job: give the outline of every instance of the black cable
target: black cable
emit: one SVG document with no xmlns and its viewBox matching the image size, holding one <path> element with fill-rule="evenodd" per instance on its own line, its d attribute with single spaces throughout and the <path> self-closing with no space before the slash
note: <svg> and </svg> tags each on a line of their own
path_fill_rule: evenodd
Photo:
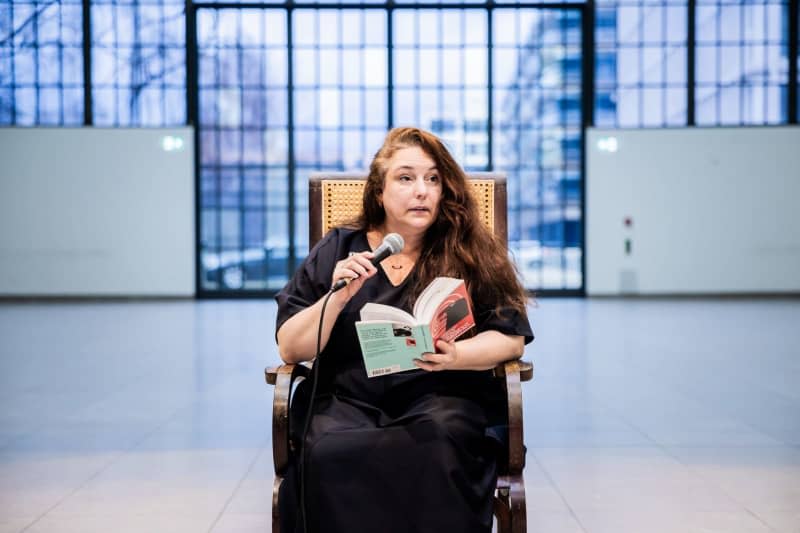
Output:
<svg viewBox="0 0 800 533">
<path fill-rule="evenodd" d="M 307 533 L 306 507 L 305 500 L 305 472 L 306 438 L 313 412 L 313 406 L 318 382 L 317 378 L 320 364 L 319 358 L 320 354 L 321 340 L 325 309 L 333 292 L 332 288 L 327 294 L 323 303 L 320 314 L 315 357 L 311 375 L 312 385 L 307 414 L 304 423 L 300 444 L 299 476 L 300 478 L 300 497 L 301 517 L 304 533 Z"/>
</svg>

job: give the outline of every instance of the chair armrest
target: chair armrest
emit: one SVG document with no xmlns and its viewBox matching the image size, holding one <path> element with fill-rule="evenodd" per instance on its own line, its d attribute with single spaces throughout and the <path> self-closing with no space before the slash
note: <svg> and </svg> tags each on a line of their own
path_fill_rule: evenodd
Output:
<svg viewBox="0 0 800 533">
<path fill-rule="evenodd" d="M 506 377 L 506 368 L 511 363 L 517 363 L 517 368 L 520 375 L 520 381 L 525 382 L 531 380 L 533 376 L 533 372 L 534 368 L 532 363 L 520 359 L 518 360 L 506 361 L 498 364 L 493 370 L 493 375 L 496 377 Z"/>
<path fill-rule="evenodd" d="M 500 364 L 493 370 L 495 377 L 505 377 L 508 409 L 508 474 L 512 476 L 521 474 L 525 464 L 525 451 L 523 435 L 523 416 L 521 383 L 532 379 L 533 373 L 533 365 L 529 362 L 521 360 L 512 360 Z"/>
<path fill-rule="evenodd" d="M 287 364 L 277 367 L 269 367 L 265 369 L 265 379 L 268 384 L 275 386 L 273 401 L 272 424 L 272 437 L 273 461 L 276 474 L 282 477 L 288 464 L 289 456 L 289 414 L 290 398 L 294 382 L 299 377 L 307 378 L 310 371 L 309 365 L 301 364 Z"/>
</svg>

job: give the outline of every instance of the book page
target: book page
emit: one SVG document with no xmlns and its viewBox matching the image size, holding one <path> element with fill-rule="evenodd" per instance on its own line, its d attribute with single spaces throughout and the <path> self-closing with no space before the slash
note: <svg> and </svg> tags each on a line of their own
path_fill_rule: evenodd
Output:
<svg viewBox="0 0 800 533">
<path fill-rule="evenodd" d="M 382 304 L 372 303 L 371 302 L 366 304 L 361 308 L 360 317 L 362 321 L 385 321 L 403 323 L 411 326 L 417 323 L 416 319 L 408 313 L 398 308 Z"/>
</svg>

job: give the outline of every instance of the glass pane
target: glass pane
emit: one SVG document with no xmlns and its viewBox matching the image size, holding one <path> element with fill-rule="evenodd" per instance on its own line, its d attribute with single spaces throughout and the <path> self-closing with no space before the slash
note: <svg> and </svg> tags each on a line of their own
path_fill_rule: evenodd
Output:
<svg viewBox="0 0 800 533">
<path fill-rule="evenodd" d="M 201 219 L 201 283 L 205 290 L 262 290 L 279 288 L 286 282 L 288 269 L 288 180 L 288 83 L 288 43 L 286 39 L 286 14 L 284 10 L 234 9 L 221 10 L 199 9 L 198 17 L 199 102 L 201 173 L 201 200 L 204 210 Z"/>
<path fill-rule="evenodd" d="M 103 0 L 92 3 L 92 89 L 94 124 L 106 126 L 165 126 L 186 124 L 186 117 L 185 86 L 186 71 L 185 40 L 185 2 L 178 0 L 166 0 L 157 3 L 126 0 Z"/>
<path fill-rule="evenodd" d="M 785 123 L 788 119 L 788 105 L 785 96 L 788 92 L 788 59 L 785 54 L 788 45 L 785 25 L 789 9 L 788 2 L 781 0 L 766 0 L 757 4 L 742 0 L 723 3 L 699 0 L 696 28 L 697 37 L 696 86 L 697 125 L 752 125 Z"/>
<path fill-rule="evenodd" d="M 293 12 L 292 27 L 298 38 L 292 50 L 294 70 L 295 179 L 295 252 L 299 262 L 308 252 L 308 178 L 311 173 L 323 171 L 366 170 L 388 126 L 387 93 L 387 44 L 384 31 L 374 28 L 386 28 L 386 12 L 360 9 L 298 9 Z"/>
<path fill-rule="evenodd" d="M 582 77 L 580 40 L 575 41 L 574 28 L 580 28 L 580 12 L 574 11 L 540 9 L 498 9 L 494 14 L 494 33 L 503 37 L 493 48 L 494 117 L 492 125 L 495 169 L 506 171 L 508 175 L 508 216 L 509 248 L 529 289 L 578 289 L 582 287 L 581 255 L 583 243 L 581 232 Z"/>
<path fill-rule="evenodd" d="M 687 30 L 687 9 L 686 2 L 638 0 L 604 0 L 597 5 L 595 30 L 596 51 L 595 70 L 595 125 L 607 127 L 658 127 L 687 124 L 686 84 Z"/>
<path fill-rule="evenodd" d="M 4 2 L 0 7 L 0 125 L 22 125 L 26 126 L 45 125 L 81 125 L 84 121 L 82 34 L 82 19 L 81 2 L 76 0 L 63 0 L 59 2 L 40 0 L 15 0 Z"/>
<path fill-rule="evenodd" d="M 395 91 L 393 95 L 394 124 L 412 124 L 433 131 L 443 139 L 457 160 L 468 170 L 487 170 L 489 163 L 488 94 L 488 17 L 485 10 L 452 9 L 427 9 L 423 10 L 395 11 L 393 17 L 393 32 L 400 37 L 392 52 Z"/>
</svg>

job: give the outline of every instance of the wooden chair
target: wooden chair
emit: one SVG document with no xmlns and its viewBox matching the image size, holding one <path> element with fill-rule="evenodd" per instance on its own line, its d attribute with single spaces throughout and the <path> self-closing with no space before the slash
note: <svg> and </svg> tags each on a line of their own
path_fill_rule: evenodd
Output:
<svg viewBox="0 0 800 533">
<path fill-rule="evenodd" d="M 525 461 L 525 450 L 523 442 L 523 427 L 521 383 L 533 377 L 533 365 L 520 359 L 499 364 L 493 371 L 495 377 L 502 380 L 507 394 L 508 416 L 508 451 L 498 468 L 499 472 L 495 494 L 494 509 L 498 533 L 526 533 L 526 508 L 523 472 Z M 312 174 L 309 183 L 309 248 L 313 246 L 329 229 L 351 219 L 360 212 L 365 175 L 340 173 Z M 265 372 L 267 384 L 274 385 L 272 432 L 273 457 L 275 472 L 272 500 L 272 532 L 279 533 L 278 490 L 285 475 L 294 446 L 289 437 L 289 409 L 291 396 L 297 381 L 308 377 L 311 368 L 310 363 L 267 368 Z M 469 173 L 471 191 L 478 202 L 481 219 L 497 234 L 507 241 L 507 199 L 505 175 L 496 173 Z"/>
</svg>

